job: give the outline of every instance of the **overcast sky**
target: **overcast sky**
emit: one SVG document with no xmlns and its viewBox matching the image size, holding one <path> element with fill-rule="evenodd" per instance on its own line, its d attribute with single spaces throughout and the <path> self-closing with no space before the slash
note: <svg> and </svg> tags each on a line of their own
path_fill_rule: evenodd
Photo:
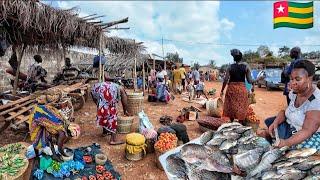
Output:
<svg viewBox="0 0 320 180">
<path fill-rule="evenodd" d="M 180 56 L 184 58 L 184 62 L 189 64 L 193 61 L 197 61 L 201 64 L 207 64 L 210 59 L 215 59 L 218 65 L 233 62 L 230 53 L 230 49 L 237 48 L 243 51 L 250 50 L 256 50 L 259 45 L 268 45 L 272 51 L 277 52 L 279 47 L 285 45 L 292 47 L 297 45 L 301 47 L 303 51 L 319 50 L 320 46 L 308 46 L 311 45 L 320 45 L 320 37 L 319 2 L 314 2 L 314 28 L 305 30 L 285 28 L 273 29 L 273 1 L 181 1 L 172 2 L 164 1 L 73 1 L 46 1 L 44 3 L 64 9 L 78 6 L 81 17 L 93 13 L 106 16 L 100 19 L 107 22 L 129 17 L 129 23 L 119 25 L 119 27 L 130 27 L 130 30 L 113 30 L 109 36 L 117 36 L 125 38 L 133 38 L 144 43 L 147 48 L 147 52 L 162 55 L 161 39 L 164 38 L 163 49 L 165 54 L 169 52 L 178 52 Z"/>
</svg>

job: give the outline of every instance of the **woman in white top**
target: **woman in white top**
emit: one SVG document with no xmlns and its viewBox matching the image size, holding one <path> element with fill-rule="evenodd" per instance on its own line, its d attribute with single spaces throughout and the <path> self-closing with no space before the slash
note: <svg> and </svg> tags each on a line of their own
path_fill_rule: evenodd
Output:
<svg viewBox="0 0 320 180">
<path fill-rule="evenodd" d="M 290 81 L 292 91 L 290 92 L 289 97 L 291 101 L 287 108 L 279 112 L 277 116 L 273 118 L 268 118 L 265 122 L 269 129 L 259 135 L 269 138 L 274 136 L 274 131 L 278 129 L 278 133 L 280 141 L 275 146 L 282 147 L 287 146 L 291 147 L 294 146 L 297 148 L 315 148 L 320 150 L 320 132 L 319 128 L 320 124 L 320 91 L 317 87 L 312 84 L 312 80 L 315 73 L 315 68 L 314 64 L 309 61 L 305 60 L 301 60 L 294 65 L 293 70 L 291 74 Z"/>
</svg>

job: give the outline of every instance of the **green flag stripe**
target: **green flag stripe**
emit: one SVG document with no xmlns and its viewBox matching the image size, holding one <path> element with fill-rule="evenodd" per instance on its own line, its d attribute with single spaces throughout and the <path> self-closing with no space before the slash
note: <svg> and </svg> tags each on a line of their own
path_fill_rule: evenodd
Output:
<svg viewBox="0 0 320 180">
<path fill-rule="evenodd" d="M 313 12 L 309 13 L 301 14 L 302 13 L 297 13 L 289 12 L 288 16 L 290 17 L 297 18 L 308 18 L 313 17 Z"/>
<path fill-rule="evenodd" d="M 289 7 L 304 8 L 312 7 L 313 6 L 313 2 L 304 3 L 292 2 L 288 2 Z"/>
<path fill-rule="evenodd" d="M 297 24 L 293 23 L 281 22 L 282 23 L 278 23 L 274 24 L 274 29 L 277 28 L 284 27 L 288 27 L 300 29 L 306 29 L 311 28 L 313 27 L 313 23 L 307 24 Z"/>
</svg>

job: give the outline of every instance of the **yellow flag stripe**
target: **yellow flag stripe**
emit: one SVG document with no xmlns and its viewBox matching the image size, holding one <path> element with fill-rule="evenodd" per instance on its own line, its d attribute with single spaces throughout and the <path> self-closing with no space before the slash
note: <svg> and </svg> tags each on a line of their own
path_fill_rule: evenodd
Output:
<svg viewBox="0 0 320 180">
<path fill-rule="evenodd" d="M 289 22 L 289 23 L 302 24 L 308 24 L 313 23 L 313 19 L 312 17 L 310 18 L 301 19 L 301 18 L 284 17 L 283 17 L 277 17 L 279 18 L 274 18 L 274 23 Z"/>
<path fill-rule="evenodd" d="M 313 12 L 313 7 L 306 8 L 302 8 L 288 7 L 288 12 L 299 13 L 309 13 Z"/>
</svg>

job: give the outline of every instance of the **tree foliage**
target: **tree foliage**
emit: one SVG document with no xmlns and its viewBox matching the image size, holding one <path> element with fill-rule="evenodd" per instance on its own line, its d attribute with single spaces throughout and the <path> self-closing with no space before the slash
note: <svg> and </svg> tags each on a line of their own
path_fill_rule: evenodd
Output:
<svg viewBox="0 0 320 180">
<path fill-rule="evenodd" d="M 213 69 L 217 68 L 216 61 L 212 59 L 213 60 L 210 60 L 208 65 L 212 68 L 215 68 Z"/>
<path fill-rule="evenodd" d="M 183 63 L 183 58 L 178 56 L 180 55 L 176 52 L 177 53 L 167 53 L 166 57 L 165 58 L 176 63 Z"/>
</svg>

